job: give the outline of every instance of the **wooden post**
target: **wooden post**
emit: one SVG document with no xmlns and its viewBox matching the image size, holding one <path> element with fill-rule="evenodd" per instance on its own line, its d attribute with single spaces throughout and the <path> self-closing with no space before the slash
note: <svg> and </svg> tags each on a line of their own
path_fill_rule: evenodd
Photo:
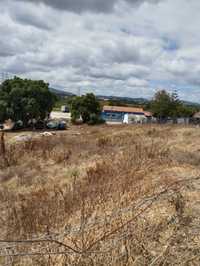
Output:
<svg viewBox="0 0 200 266">
<path fill-rule="evenodd" d="M 5 157 L 6 152 L 5 141 L 5 133 L 3 132 L 1 132 L 1 136 L 0 140 L 1 138 L 0 145 L 1 149 L 0 150 L 3 157 Z"/>
<path fill-rule="evenodd" d="M 7 168 L 9 165 L 9 164 L 8 160 L 6 156 L 6 151 L 5 136 L 5 132 L 2 131 L 1 133 L 0 140 L 0 155 L 2 156 L 4 163 L 6 166 Z"/>
</svg>

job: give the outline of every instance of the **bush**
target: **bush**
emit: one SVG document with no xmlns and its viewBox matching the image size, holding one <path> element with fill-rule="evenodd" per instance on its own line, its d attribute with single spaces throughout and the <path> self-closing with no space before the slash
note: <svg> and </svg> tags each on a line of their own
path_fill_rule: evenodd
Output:
<svg viewBox="0 0 200 266">
<path fill-rule="evenodd" d="M 25 79 L 20 78 L 16 77 L 13 79 L 7 80 L 3 82 L 0 86 L 0 121 L 4 121 L 10 119 L 15 122 L 17 121 L 21 121 L 24 127 L 28 126 L 28 122 L 33 119 L 37 121 L 40 120 L 44 120 L 49 114 L 51 112 L 56 100 L 56 96 L 50 92 L 49 88 L 49 84 L 48 84 L 41 80 L 37 81 Z"/>
<path fill-rule="evenodd" d="M 90 117 L 90 119 L 87 124 L 90 125 L 94 125 L 101 124 L 105 123 L 105 120 L 100 117 L 99 115 L 95 114 L 91 114 Z"/>
<path fill-rule="evenodd" d="M 101 107 L 99 102 L 95 95 L 91 93 L 81 96 L 77 96 L 72 99 L 70 108 L 71 114 L 71 118 L 72 123 L 74 123 L 81 118 L 83 123 L 86 123 L 91 125 L 95 124 L 99 124 L 103 122 L 101 118 L 100 120 L 101 111 Z"/>
</svg>

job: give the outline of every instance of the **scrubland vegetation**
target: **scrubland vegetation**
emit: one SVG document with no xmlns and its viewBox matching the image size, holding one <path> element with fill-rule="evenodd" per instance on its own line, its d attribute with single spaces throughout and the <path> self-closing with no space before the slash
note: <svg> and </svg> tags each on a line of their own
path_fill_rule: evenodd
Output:
<svg viewBox="0 0 200 266">
<path fill-rule="evenodd" d="M 50 265 L 74 265 L 78 266 L 87 265 L 192 265 L 200 265 L 200 233 L 199 229 L 200 215 L 200 128 L 190 127 L 149 125 L 137 126 L 108 126 L 104 125 L 98 127 L 78 126 L 49 137 L 36 137 L 38 133 L 31 133 L 33 138 L 24 142 L 17 142 L 13 133 L 5 133 L 5 146 L 1 142 L 0 171 L 0 209 L 1 213 L 0 224 L 1 231 L 0 254 L 13 256 L 1 256 L 0 265 Z"/>
</svg>

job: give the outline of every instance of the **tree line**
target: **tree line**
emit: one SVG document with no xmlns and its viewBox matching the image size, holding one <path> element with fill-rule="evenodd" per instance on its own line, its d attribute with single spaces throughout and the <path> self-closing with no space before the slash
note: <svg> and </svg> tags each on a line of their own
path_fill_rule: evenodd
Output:
<svg viewBox="0 0 200 266">
<path fill-rule="evenodd" d="M 53 108 L 58 100 L 58 96 L 51 92 L 49 88 L 49 84 L 41 80 L 37 81 L 28 79 L 22 79 L 18 77 L 13 77 L 15 78 L 4 81 L 0 86 L 0 122 L 2 123 L 7 120 L 10 119 L 15 122 L 19 121 L 23 122 L 24 127 L 28 126 L 30 122 L 35 121 L 43 121 L 48 118 Z M 70 108 L 72 120 L 73 124 L 74 123 L 81 118 L 83 123 L 91 124 L 96 124 L 103 123 L 103 120 L 101 118 L 101 107 L 99 102 L 94 94 L 90 93 L 85 95 L 72 97 L 68 102 Z"/>
<path fill-rule="evenodd" d="M 34 120 L 36 121 L 40 120 L 44 121 L 49 115 L 59 98 L 49 90 L 49 84 L 41 80 L 37 81 L 26 79 L 22 79 L 18 77 L 13 77 L 15 78 L 4 81 L 0 86 L 0 121 L 1 123 L 8 119 L 15 121 L 22 121 L 25 127 L 29 122 Z M 152 111 L 153 115 L 160 121 L 164 121 L 169 118 L 175 119 L 179 117 L 191 117 L 200 108 L 186 106 L 179 98 L 177 92 L 169 93 L 164 90 L 159 90 L 154 96 L 151 102 L 145 105 L 143 109 Z M 82 96 L 73 96 L 68 99 L 68 104 L 71 114 L 72 122 L 75 123 L 80 119 L 85 123 L 92 125 L 93 124 L 99 124 L 104 122 L 101 118 L 101 104 L 94 94 L 90 93 Z"/>
<path fill-rule="evenodd" d="M 196 112 L 199 110 L 199 107 L 193 107 L 187 106 L 180 100 L 176 91 L 169 93 L 168 92 L 164 90 L 159 90 L 161 91 L 156 92 L 152 100 L 149 105 L 149 107 L 151 110 L 153 114 L 158 120 L 160 122 L 165 122 L 166 119 L 170 118 L 174 120 L 175 120 L 180 117 L 190 117 Z"/>
</svg>

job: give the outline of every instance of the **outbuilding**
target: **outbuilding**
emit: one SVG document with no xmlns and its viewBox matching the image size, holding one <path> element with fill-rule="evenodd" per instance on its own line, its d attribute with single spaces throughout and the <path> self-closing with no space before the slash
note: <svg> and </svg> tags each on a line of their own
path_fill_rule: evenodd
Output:
<svg viewBox="0 0 200 266">
<path fill-rule="evenodd" d="M 129 107 L 119 106 L 105 106 L 103 107 L 102 118 L 107 122 L 114 122 L 130 124 L 133 123 L 145 123 L 149 121 L 152 116 L 153 115 L 149 112 L 146 112 L 142 109 L 144 108 Z"/>
</svg>

